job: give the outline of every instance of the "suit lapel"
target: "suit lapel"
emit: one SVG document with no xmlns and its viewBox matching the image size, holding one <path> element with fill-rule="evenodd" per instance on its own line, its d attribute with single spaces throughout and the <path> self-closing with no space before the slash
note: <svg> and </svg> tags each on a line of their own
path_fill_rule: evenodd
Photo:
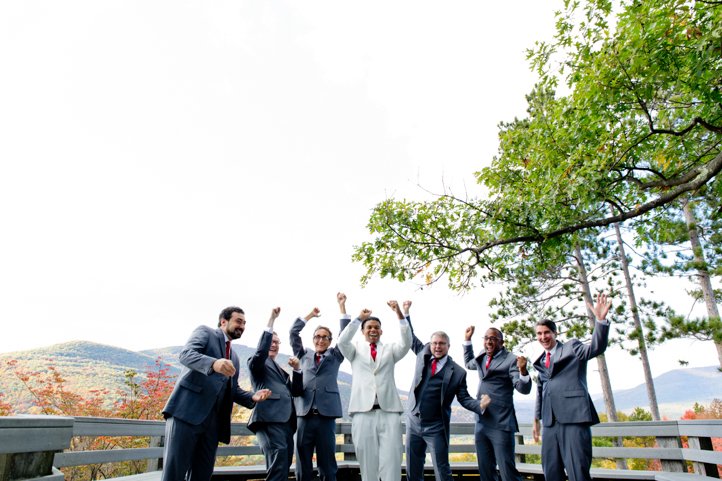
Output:
<svg viewBox="0 0 722 481">
<path fill-rule="evenodd" d="M 441 397 L 442 405 L 446 394 L 446 391 L 450 382 L 451 378 L 453 374 L 453 365 L 450 357 L 448 355 L 446 362 L 444 366 L 445 370 L 444 371 L 444 377 L 442 382 L 442 386 Z"/>
<path fill-rule="evenodd" d="M 493 356 L 488 370 L 499 367 L 504 361 L 506 358 L 508 351 L 502 348 L 499 351 L 495 356 Z"/>
<path fill-rule="evenodd" d="M 557 341 L 556 349 L 551 359 L 551 371 L 549 374 L 550 378 L 556 370 L 556 366 L 560 363 L 562 355 L 563 344 L 561 341 Z"/>
<path fill-rule="evenodd" d="M 221 353 L 221 357 L 225 358 L 225 341 L 226 343 L 225 337 L 221 329 L 217 327 L 216 331 L 216 335 L 219 351 Z"/>
</svg>

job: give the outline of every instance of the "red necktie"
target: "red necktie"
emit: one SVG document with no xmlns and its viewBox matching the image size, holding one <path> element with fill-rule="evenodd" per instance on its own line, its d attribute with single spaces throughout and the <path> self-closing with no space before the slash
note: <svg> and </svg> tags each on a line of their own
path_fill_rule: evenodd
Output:
<svg viewBox="0 0 722 481">
<path fill-rule="evenodd" d="M 371 356 L 374 361 L 376 360 L 376 356 L 377 352 L 376 345 L 375 343 L 370 343 L 370 352 Z"/>
<path fill-rule="evenodd" d="M 320 364 L 321 360 L 321 355 L 317 353 L 315 356 L 315 363 L 316 367 Z"/>
<path fill-rule="evenodd" d="M 492 360 L 493 355 L 487 355 L 487 357 L 485 367 L 487 369 L 489 368 L 491 360 Z"/>
<path fill-rule="evenodd" d="M 231 357 L 231 341 L 226 341 L 226 356 L 225 354 L 226 359 L 230 359 Z"/>
<path fill-rule="evenodd" d="M 550 367 L 550 362 L 551 356 L 550 352 L 547 352 L 546 355 L 545 363 L 545 367 L 548 368 Z"/>
<path fill-rule="evenodd" d="M 438 359 L 434 358 L 431 363 L 431 374 L 432 376 L 435 375 L 437 368 L 437 360 Z"/>
</svg>

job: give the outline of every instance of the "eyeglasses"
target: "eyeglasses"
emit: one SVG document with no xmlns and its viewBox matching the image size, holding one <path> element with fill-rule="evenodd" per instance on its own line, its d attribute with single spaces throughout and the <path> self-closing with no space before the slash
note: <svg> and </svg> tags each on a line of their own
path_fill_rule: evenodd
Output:
<svg viewBox="0 0 722 481">
<path fill-rule="evenodd" d="M 493 336 L 484 336 L 484 341 L 490 341 L 497 342 L 501 342 L 501 340 L 499 337 Z"/>
<path fill-rule="evenodd" d="M 281 343 L 281 341 L 279 340 L 272 340 L 271 344 L 275 344 L 280 345 Z"/>
<path fill-rule="evenodd" d="M 331 337 L 323 335 L 315 335 L 313 338 L 314 341 L 318 341 L 322 340 L 325 341 L 330 341 L 331 339 Z"/>
<path fill-rule="evenodd" d="M 431 342 L 429 343 L 433 346 L 444 346 L 448 344 L 448 343 L 444 341 L 441 341 L 437 342 Z"/>
</svg>

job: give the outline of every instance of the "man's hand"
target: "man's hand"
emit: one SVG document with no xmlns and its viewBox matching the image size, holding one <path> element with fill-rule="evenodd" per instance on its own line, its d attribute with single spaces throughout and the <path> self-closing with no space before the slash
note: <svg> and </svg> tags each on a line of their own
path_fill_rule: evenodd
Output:
<svg viewBox="0 0 722 481">
<path fill-rule="evenodd" d="M 236 370 L 231 360 L 227 359 L 217 359 L 212 366 L 213 371 L 228 377 L 235 376 Z"/>
<path fill-rule="evenodd" d="M 465 331 L 465 341 L 471 341 L 471 339 L 475 331 L 475 326 L 471 325 L 472 326 L 467 327 Z"/>
<path fill-rule="evenodd" d="M 528 375 L 527 366 L 528 361 L 526 357 L 524 356 L 517 356 L 517 365 L 521 375 L 525 376 Z"/>
<path fill-rule="evenodd" d="M 483 394 L 482 396 L 479 404 L 482 411 L 484 411 L 491 403 L 491 399 L 487 394 Z"/>
<path fill-rule="evenodd" d="M 300 361 L 297 357 L 293 356 L 291 356 L 288 361 L 288 365 L 294 370 L 299 370 L 300 368 Z"/>
<path fill-rule="evenodd" d="M 308 321 L 313 318 L 318 317 L 321 315 L 320 310 L 318 307 L 314 307 L 312 311 L 304 318 L 307 322 Z"/>
<path fill-rule="evenodd" d="M 271 390 L 267 389 L 262 389 L 257 391 L 253 394 L 252 399 L 256 403 L 265 401 L 271 394 Z"/>
<path fill-rule="evenodd" d="M 372 311 L 368 309 L 363 309 L 358 316 L 361 321 L 364 321 L 368 319 L 371 315 Z"/>
<path fill-rule="evenodd" d="M 602 292 L 597 295 L 596 302 L 594 306 L 587 302 L 588 307 L 591 309 L 595 316 L 598 321 L 604 321 L 608 312 L 609 312 L 611 305 L 611 299 L 608 298 L 606 294 Z"/>
<path fill-rule="evenodd" d="M 280 313 L 280 307 L 276 307 L 272 309 L 270 317 L 267 326 L 271 328 L 273 327 L 275 321 L 278 317 Z"/>
<path fill-rule="evenodd" d="M 412 304 L 412 301 L 408 300 L 407 300 L 403 302 L 403 310 L 405 315 L 408 316 L 409 314 L 410 308 Z"/>
<path fill-rule="evenodd" d="M 540 439 L 541 435 L 540 423 L 538 419 L 535 419 L 533 423 L 532 432 L 534 441 L 538 443 Z"/>
<path fill-rule="evenodd" d="M 346 309 L 345 305 L 346 301 L 347 298 L 345 294 L 341 292 L 337 292 L 337 301 L 339 305 L 341 314 L 346 314 Z"/>
<path fill-rule="evenodd" d="M 398 301 L 394 300 L 389 300 L 387 303 L 392 310 L 396 313 L 399 319 L 403 319 L 404 317 L 399 307 Z"/>
</svg>

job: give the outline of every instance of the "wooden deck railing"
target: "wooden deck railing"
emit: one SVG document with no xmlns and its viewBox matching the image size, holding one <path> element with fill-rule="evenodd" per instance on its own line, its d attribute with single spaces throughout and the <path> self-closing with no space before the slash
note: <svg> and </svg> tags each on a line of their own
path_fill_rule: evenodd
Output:
<svg viewBox="0 0 722 481">
<path fill-rule="evenodd" d="M 0 417 L 0 480 L 23 480 L 64 481 L 63 470 L 71 467 L 97 465 L 127 461 L 141 461 L 143 474 L 127 477 L 125 481 L 138 480 L 158 480 L 162 464 L 162 447 L 165 422 L 99 418 L 38 416 L 16 416 L 12 417 Z M 652 459 L 660 461 L 663 471 L 639 471 L 595 468 L 592 472 L 594 479 L 617 479 L 675 481 L 689 477 L 688 470 L 692 471 L 697 479 L 718 478 L 718 468 L 722 463 L 722 452 L 713 450 L 712 439 L 722 437 L 722 420 L 701 420 L 695 421 L 682 421 L 603 423 L 592 427 L 593 437 L 624 438 L 652 437 L 657 440 L 654 447 L 593 447 L 594 459 Z M 516 455 L 518 468 L 527 477 L 543 478 L 538 460 L 540 445 L 531 443 L 531 425 L 522 425 L 517 437 Z M 101 436 L 106 437 L 124 436 L 148 439 L 144 447 L 103 450 L 69 451 L 71 438 L 92 438 Z M 337 452 L 341 454 L 339 479 L 358 479 L 358 472 L 352 440 L 350 423 L 338 422 L 337 432 L 344 440 L 337 445 Z M 218 456 L 245 456 L 262 454 L 252 434 L 243 424 L 233 423 L 232 434 L 235 438 L 253 438 L 253 444 L 241 446 L 219 446 Z M 452 423 L 451 453 L 475 453 L 473 438 L 474 423 Z M 263 479 L 265 472 L 264 465 L 217 467 L 214 479 Z M 455 475 L 460 476 L 476 473 L 476 462 L 453 462 Z M 535 462 L 530 462 L 529 455 L 536 455 Z M 688 447 L 683 447 L 683 440 L 687 441 Z"/>
</svg>

